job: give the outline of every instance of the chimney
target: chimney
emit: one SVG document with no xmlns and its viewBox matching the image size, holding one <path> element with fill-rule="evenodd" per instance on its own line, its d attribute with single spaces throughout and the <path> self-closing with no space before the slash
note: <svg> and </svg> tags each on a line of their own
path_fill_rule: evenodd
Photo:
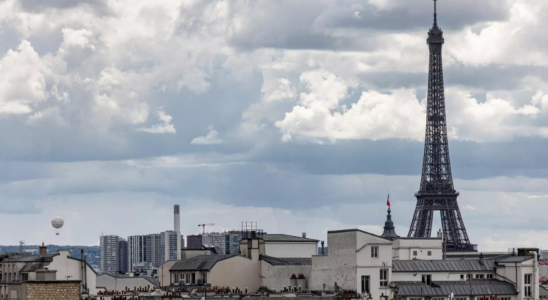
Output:
<svg viewBox="0 0 548 300">
<path fill-rule="evenodd" d="M 321 255 L 325 255 L 324 241 L 321 241 Z"/>
<path fill-rule="evenodd" d="M 302 234 L 302 238 L 306 238 L 306 232 L 303 232 Z"/>
<path fill-rule="evenodd" d="M 483 253 L 480 253 L 480 258 L 479 259 L 480 265 L 484 265 L 484 260 Z"/>
<path fill-rule="evenodd" d="M 40 247 L 39 248 L 39 254 L 47 254 L 47 248 L 48 247 L 44 246 L 44 242 L 42 242 L 42 246 Z"/>
<path fill-rule="evenodd" d="M 180 206 L 177 204 L 175 204 L 174 207 L 174 231 L 176 232 L 180 232 Z"/>
</svg>

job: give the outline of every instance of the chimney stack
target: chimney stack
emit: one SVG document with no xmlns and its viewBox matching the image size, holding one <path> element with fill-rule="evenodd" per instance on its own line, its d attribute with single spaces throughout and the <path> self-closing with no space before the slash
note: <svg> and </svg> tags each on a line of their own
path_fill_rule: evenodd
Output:
<svg viewBox="0 0 548 300">
<path fill-rule="evenodd" d="M 306 238 L 306 232 L 303 232 L 302 234 L 302 238 Z"/>
<path fill-rule="evenodd" d="M 44 242 L 42 242 L 42 246 L 40 247 L 39 248 L 39 254 L 47 254 L 47 248 L 48 247 L 44 246 Z"/>
<path fill-rule="evenodd" d="M 176 253 L 177 259 L 181 259 L 181 252 L 182 244 L 180 230 L 180 207 L 177 203 L 174 206 L 174 231 L 176 232 L 177 238 L 177 248 Z"/>
<path fill-rule="evenodd" d="M 321 255 L 325 255 L 324 241 L 321 241 Z"/>
</svg>

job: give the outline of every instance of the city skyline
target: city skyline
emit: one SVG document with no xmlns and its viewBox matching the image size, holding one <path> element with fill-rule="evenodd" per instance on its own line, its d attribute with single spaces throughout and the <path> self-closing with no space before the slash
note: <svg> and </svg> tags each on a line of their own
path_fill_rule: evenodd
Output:
<svg viewBox="0 0 548 300">
<path fill-rule="evenodd" d="M 20 239 L 30 244 L 98 244 L 101 233 L 124 237 L 173 229 L 173 204 L 180 204 L 181 235 L 202 233 L 197 224 L 215 222 L 215 231 L 238 229 L 242 221 L 259 221 L 259 227 L 270 233 L 302 234 L 323 241 L 328 230 L 359 228 L 378 234 L 382 233 L 388 192 L 396 233 L 405 237 L 412 219 L 419 185 L 424 141 L 428 53 L 425 37 L 432 20 L 431 0 L 411 4 L 405 1 L 293 1 L 242 3 L 236 1 L 136 2 L 129 9 L 100 1 L 79 3 L 19 0 L 0 3 L 3 44 L 0 48 L 0 151 L 4 173 L 0 188 L 0 225 L 13 228 L 0 238 L 0 244 L 17 244 Z M 448 131 L 453 179 L 460 194 L 458 199 L 470 240 L 482 251 L 506 250 L 517 246 L 547 247 L 548 227 L 542 223 L 543 211 L 548 208 L 547 136 L 548 88 L 546 46 L 548 38 L 540 33 L 548 21 L 541 16 L 548 4 L 531 1 L 438 1 L 438 24 L 444 31 L 444 64 Z M 48 222 L 57 215 L 66 222 L 57 237 Z M 442 227 L 436 214 L 432 231 Z"/>
</svg>

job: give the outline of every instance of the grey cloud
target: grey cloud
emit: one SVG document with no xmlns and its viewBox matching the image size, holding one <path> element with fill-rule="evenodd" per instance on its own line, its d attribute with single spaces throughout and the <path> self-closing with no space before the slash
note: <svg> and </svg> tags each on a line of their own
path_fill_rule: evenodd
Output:
<svg viewBox="0 0 548 300">
<path fill-rule="evenodd" d="M 67 9 L 74 8 L 80 6 L 87 7 L 91 8 L 95 10 L 99 13 L 105 13 L 107 6 L 104 0 L 83 0 L 79 1 L 63 0 L 18 0 L 22 8 L 27 11 L 36 13 L 44 10 L 51 9 Z"/>
</svg>

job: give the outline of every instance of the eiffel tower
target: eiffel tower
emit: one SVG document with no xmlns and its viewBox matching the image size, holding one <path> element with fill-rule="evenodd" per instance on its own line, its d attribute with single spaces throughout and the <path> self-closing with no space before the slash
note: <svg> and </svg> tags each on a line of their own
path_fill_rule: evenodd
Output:
<svg viewBox="0 0 548 300">
<path fill-rule="evenodd" d="M 430 50 L 427 106 L 427 114 L 424 153 L 421 182 L 419 191 L 415 195 L 417 199 L 417 204 L 409 232 L 408 237 L 426 238 L 431 236 L 434 211 L 440 211 L 443 230 L 446 238 L 446 251 L 476 251 L 476 245 L 471 244 L 460 212 L 457 200 L 459 193 L 454 189 L 449 156 L 444 91 L 442 60 L 443 31 L 438 27 L 436 0 L 434 0 L 434 23 L 428 34 L 427 44 Z"/>
</svg>

